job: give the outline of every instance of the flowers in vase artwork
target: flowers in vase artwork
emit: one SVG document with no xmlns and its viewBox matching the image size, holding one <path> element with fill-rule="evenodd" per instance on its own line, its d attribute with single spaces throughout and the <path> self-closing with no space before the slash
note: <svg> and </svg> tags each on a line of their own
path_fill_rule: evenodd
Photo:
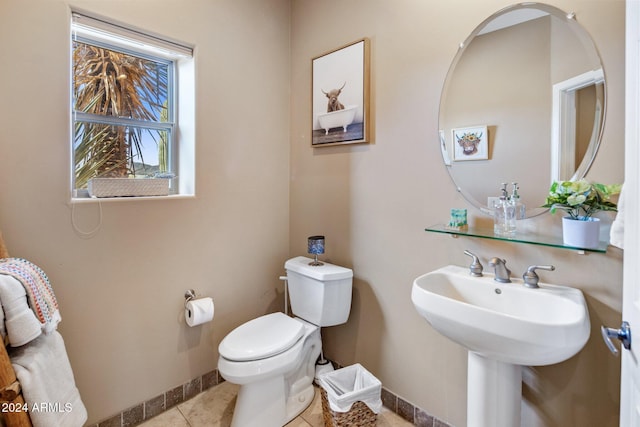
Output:
<svg viewBox="0 0 640 427">
<path fill-rule="evenodd" d="M 598 211 L 617 211 L 617 204 L 610 200 L 611 196 L 619 194 L 621 189 L 621 184 L 615 184 L 607 185 L 599 183 L 591 183 L 584 179 L 574 181 L 556 181 L 552 183 L 547 197 L 545 203 L 542 207 L 549 208 L 552 214 L 559 209 L 566 211 L 571 219 L 587 221 Z"/>
</svg>

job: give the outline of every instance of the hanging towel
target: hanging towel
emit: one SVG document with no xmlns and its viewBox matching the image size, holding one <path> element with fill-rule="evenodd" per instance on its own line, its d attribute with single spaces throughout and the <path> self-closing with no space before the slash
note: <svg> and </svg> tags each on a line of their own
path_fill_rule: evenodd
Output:
<svg viewBox="0 0 640 427">
<path fill-rule="evenodd" d="M 610 244 L 624 250 L 624 186 L 623 184 L 618 200 L 618 204 L 617 209 L 618 211 L 610 229 Z"/>
<path fill-rule="evenodd" d="M 61 317 L 58 308 L 58 303 L 47 275 L 39 267 L 27 260 L 20 258 L 6 258 L 0 260 L 0 274 L 8 275 L 13 277 L 19 281 L 25 289 L 29 305 L 42 325 L 43 332 L 48 333 L 56 329 Z"/>
<path fill-rule="evenodd" d="M 82 427 L 87 419 L 87 412 L 76 386 L 71 366 L 67 355 L 63 338 L 56 330 L 49 334 L 43 334 L 37 339 L 21 347 L 10 349 L 9 354 L 18 379 L 22 387 L 24 397 L 33 427 Z"/>
<path fill-rule="evenodd" d="M 42 325 L 34 313 L 29 307 L 27 300 L 25 289 L 21 283 L 13 277 L 8 275 L 0 274 L 0 302 L 2 306 L 3 316 L 1 320 L 2 326 L 3 339 L 7 337 L 9 344 L 14 347 L 23 345 L 38 337 L 42 332 Z"/>
</svg>

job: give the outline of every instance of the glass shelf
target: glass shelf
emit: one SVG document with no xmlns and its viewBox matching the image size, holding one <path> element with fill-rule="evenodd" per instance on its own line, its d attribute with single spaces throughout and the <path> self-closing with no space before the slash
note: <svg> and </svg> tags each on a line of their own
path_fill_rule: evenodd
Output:
<svg viewBox="0 0 640 427">
<path fill-rule="evenodd" d="M 490 239 L 494 240 L 533 244 L 551 247 L 575 250 L 582 252 L 587 251 L 601 253 L 605 253 L 609 242 L 606 240 L 601 240 L 597 248 L 585 248 L 563 245 L 562 236 L 549 236 L 532 233 L 521 232 L 517 232 L 514 237 L 505 237 L 495 235 L 492 227 L 469 227 L 463 230 L 450 229 L 444 225 L 439 224 L 428 227 L 424 231 L 449 234 L 456 236 L 464 236 Z"/>
</svg>

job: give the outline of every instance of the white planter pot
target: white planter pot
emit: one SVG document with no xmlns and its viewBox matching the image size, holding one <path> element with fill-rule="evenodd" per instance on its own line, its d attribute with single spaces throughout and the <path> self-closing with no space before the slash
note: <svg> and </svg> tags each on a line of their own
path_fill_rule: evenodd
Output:
<svg viewBox="0 0 640 427">
<path fill-rule="evenodd" d="M 600 219 L 591 217 L 585 220 L 583 219 L 573 219 L 570 217 L 563 217 L 563 240 L 565 245 L 582 248 L 597 248 L 599 244 L 600 224 Z"/>
</svg>

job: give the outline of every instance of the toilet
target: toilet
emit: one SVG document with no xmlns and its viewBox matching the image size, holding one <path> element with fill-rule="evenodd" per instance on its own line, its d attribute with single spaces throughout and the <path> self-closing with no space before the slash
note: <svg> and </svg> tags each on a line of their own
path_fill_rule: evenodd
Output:
<svg viewBox="0 0 640 427">
<path fill-rule="evenodd" d="M 316 362 L 321 353 L 321 341 L 320 328 L 346 323 L 350 311 L 353 273 L 350 269 L 326 263 L 319 266 L 311 266 L 312 259 L 301 256 L 285 261 L 291 310 L 295 317 L 278 312 L 265 315 L 244 323 L 229 333 L 219 345 L 218 371 L 228 382 L 240 385 L 232 421 L 231 427 L 282 427 L 306 409 L 314 398 L 313 382 Z"/>
</svg>

